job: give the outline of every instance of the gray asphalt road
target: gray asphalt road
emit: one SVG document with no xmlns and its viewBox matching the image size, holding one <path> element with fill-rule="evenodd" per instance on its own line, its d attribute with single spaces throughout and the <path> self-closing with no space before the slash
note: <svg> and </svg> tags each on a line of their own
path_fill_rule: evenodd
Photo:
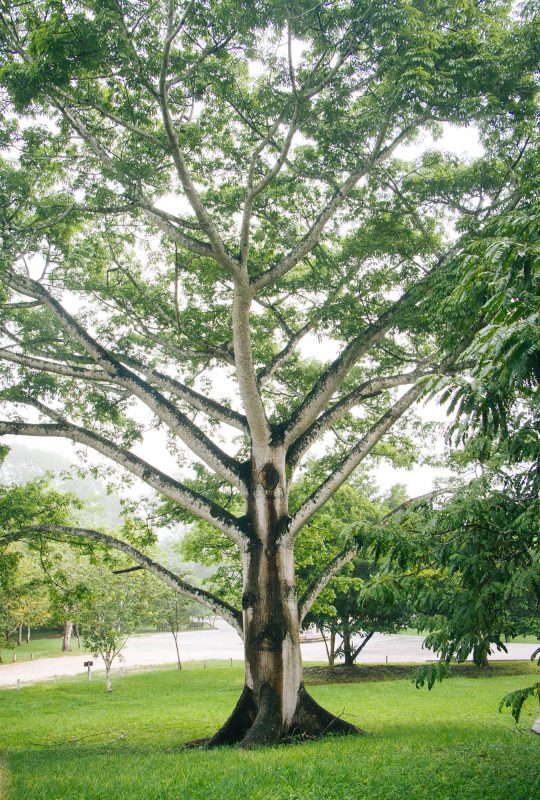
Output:
<svg viewBox="0 0 540 800">
<path fill-rule="evenodd" d="M 232 627 L 218 618 L 215 630 L 191 631 L 180 634 L 181 658 L 186 661 L 219 660 L 228 659 L 241 660 L 243 656 L 242 642 Z M 45 658 L 30 662 L 0 665 L 0 686 L 14 686 L 18 679 L 23 683 L 50 679 L 56 676 L 74 675 L 85 672 L 83 654 L 58 658 Z M 429 661 L 435 654 L 422 648 L 422 636 L 401 636 L 375 634 L 362 653 L 361 663 L 396 663 Z M 131 667 L 176 663 L 176 655 L 172 635 L 167 632 L 131 637 L 123 653 L 125 667 Z M 509 644 L 507 653 L 497 653 L 493 658 L 506 660 L 515 659 L 529 659 L 537 644 Z M 304 662 L 326 661 L 326 655 L 323 642 L 311 642 L 302 644 Z M 95 659 L 95 670 L 103 669 L 103 664 Z"/>
</svg>

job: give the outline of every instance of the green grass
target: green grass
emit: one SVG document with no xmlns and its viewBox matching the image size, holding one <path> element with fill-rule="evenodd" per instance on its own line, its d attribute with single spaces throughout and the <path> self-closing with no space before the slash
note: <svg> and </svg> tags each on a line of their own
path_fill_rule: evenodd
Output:
<svg viewBox="0 0 540 800">
<path fill-rule="evenodd" d="M 49 657 L 57 657 L 84 654 L 86 652 L 83 647 L 79 648 L 75 637 L 72 641 L 72 652 L 63 653 L 61 649 L 62 645 L 62 636 L 48 636 L 34 639 L 29 643 L 24 642 L 21 646 L 16 646 L 12 649 L 2 649 L 0 653 L 3 663 L 12 663 L 14 654 L 18 663 L 31 660 L 32 654 L 34 659 Z"/>
<path fill-rule="evenodd" d="M 409 680 L 375 681 L 313 686 L 311 691 L 319 702 L 368 730 L 368 737 L 336 738 L 251 752 L 182 750 L 183 742 L 211 735 L 230 712 L 242 686 L 242 670 L 235 668 L 168 670 L 116 678 L 114 694 L 106 696 L 101 678 L 89 684 L 80 679 L 0 692 L 0 786 L 7 784 L 9 800 L 236 800 L 341 800 L 352 797 L 386 800 L 504 800 L 529 800 L 540 793 L 540 738 L 528 732 L 536 708 L 526 710 L 519 731 L 508 714 L 498 715 L 498 702 L 503 693 L 530 682 L 530 675 L 477 678 L 455 677 L 429 692 L 416 690 Z M 8 761 L 9 775 L 1 766 Z"/>
</svg>

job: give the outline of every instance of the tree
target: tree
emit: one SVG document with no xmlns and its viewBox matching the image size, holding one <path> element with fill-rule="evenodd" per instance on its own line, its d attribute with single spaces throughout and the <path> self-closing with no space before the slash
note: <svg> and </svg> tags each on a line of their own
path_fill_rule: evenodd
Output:
<svg viewBox="0 0 540 800">
<path fill-rule="evenodd" d="M 17 415 L 0 423 L 0 434 L 65 437 L 100 452 L 167 497 L 184 521 L 202 518 L 229 536 L 243 554 L 243 611 L 183 583 L 124 540 L 89 531 L 49 528 L 50 535 L 77 536 L 120 548 L 182 591 L 220 611 L 245 637 L 246 685 L 238 706 L 211 744 L 240 743 L 245 747 L 274 742 L 292 733 L 355 732 L 355 728 L 320 708 L 303 688 L 298 623 L 307 609 L 296 601 L 293 543 L 301 529 L 367 457 L 384 457 L 388 441 L 399 444 L 409 410 L 422 393 L 422 377 L 466 369 L 459 355 L 482 322 L 479 299 L 473 291 L 453 316 L 436 311 L 459 279 L 461 249 L 488 224 L 491 214 L 513 203 L 515 152 L 533 146 L 537 28 L 528 11 L 519 19 L 502 3 L 409 2 L 261 3 L 162 0 L 150 6 L 113 0 L 40 0 L 1 11 L 1 77 L 8 103 L 2 134 L 13 146 L 2 164 L 2 219 L 6 387 L 2 395 Z M 485 138 L 505 125 L 505 143 L 474 163 L 434 152 L 411 159 L 399 147 L 445 123 L 478 124 Z M 178 480 L 132 450 L 143 434 L 140 407 L 167 433 L 181 464 L 187 447 L 196 476 Z M 289 503 L 290 486 L 305 454 L 321 438 L 330 449 L 321 459 L 321 484 L 293 508 Z M 329 341 L 338 354 L 330 360 L 308 358 L 301 346 L 310 336 Z M 319 575 L 309 600 L 348 556 L 349 548 Z M 17 128 L 12 111 L 24 119 Z M 455 237 L 444 227 L 451 219 Z M 230 427 L 241 437 L 231 442 Z"/>
<path fill-rule="evenodd" d="M 429 633 L 424 643 L 439 654 L 441 663 L 424 668 L 419 672 L 417 685 L 427 682 L 430 688 L 435 677 L 443 678 L 451 661 L 463 661 L 472 656 L 478 667 L 487 666 L 487 659 L 492 649 L 504 650 L 506 641 L 521 635 L 540 636 L 540 590 L 538 506 L 538 494 L 526 490 L 514 476 L 486 469 L 482 476 L 458 489 L 435 509 L 420 504 L 388 522 L 385 529 L 374 531 L 372 539 L 379 552 L 384 553 L 392 568 L 387 573 L 375 578 L 373 589 L 377 595 L 377 584 L 385 595 L 400 597 L 404 590 L 411 596 L 417 627 Z"/>
<path fill-rule="evenodd" d="M 194 616 L 201 614 L 201 606 L 191 602 L 177 592 L 172 591 L 163 586 L 162 590 L 156 593 L 153 605 L 153 620 L 156 625 L 161 625 L 165 624 L 170 631 L 174 640 L 177 658 L 177 666 L 180 671 L 182 669 L 179 642 L 179 635 L 181 630 L 186 628 Z"/>
<path fill-rule="evenodd" d="M 105 665 L 106 689 L 108 693 L 112 692 L 112 681 L 111 672 L 113 663 L 120 655 L 129 637 L 140 626 L 153 618 L 155 611 L 153 592 L 155 585 L 154 579 L 146 573 L 140 573 L 126 581 L 123 576 L 111 575 L 110 571 L 97 567 L 88 579 L 88 590 L 81 605 L 80 617 L 84 646 L 96 657 L 101 657 Z"/>
<path fill-rule="evenodd" d="M 11 585 L 12 600 L 10 604 L 12 616 L 16 624 L 17 630 L 17 645 L 23 645 L 23 629 L 26 625 L 26 641 L 30 641 L 32 627 L 36 625 L 44 625 L 50 617 L 50 605 L 41 569 L 34 556 L 33 558 L 23 551 L 20 556 L 17 566 L 17 573 L 16 578 Z"/>
<path fill-rule="evenodd" d="M 393 595 L 390 602 L 385 602 L 379 598 L 364 597 L 362 592 L 378 572 L 378 566 L 358 555 L 351 564 L 345 568 L 344 573 L 334 577 L 327 587 L 334 595 L 327 605 L 320 610 L 314 610 L 307 616 L 306 621 L 316 625 L 323 635 L 329 631 L 329 642 L 326 643 L 329 666 L 333 667 L 335 658 L 339 655 L 343 656 L 345 666 L 352 666 L 375 633 L 395 633 L 407 625 L 411 619 L 410 599 L 404 592 L 401 597 Z"/>
<path fill-rule="evenodd" d="M 62 626 L 62 652 L 68 652 L 72 651 L 72 637 L 75 631 L 80 648 L 80 613 L 88 593 L 88 578 L 92 571 L 92 563 L 88 557 L 89 552 L 78 554 L 57 546 L 49 549 L 48 555 L 49 563 L 47 573 L 47 583 L 54 622 Z"/>
<path fill-rule="evenodd" d="M 501 648 L 503 637 L 529 632 L 540 638 L 540 573 L 538 567 L 539 540 L 537 519 L 540 482 L 539 395 L 540 367 L 540 270 L 538 198 L 539 152 L 537 147 L 530 150 L 524 148 L 518 155 L 516 165 L 516 202 L 494 215 L 482 239 L 473 239 L 467 250 L 464 275 L 449 299 L 449 304 L 458 303 L 474 282 L 482 285 L 484 293 L 483 313 L 487 325 L 463 356 L 472 358 L 473 367 L 468 382 L 438 378 L 434 385 L 458 412 L 453 428 L 454 442 L 466 443 L 465 451 L 480 463 L 484 475 L 464 499 L 462 512 L 468 526 L 478 531 L 478 540 L 465 546 L 465 567 L 470 578 L 476 571 L 477 596 L 469 608 L 455 611 L 445 640 L 438 631 L 433 634 L 433 641 L 443 652 L 467 655 L 472 649 L 477 663 L 485 664 L 492 641 Z M 510 708 L 517 723 L 524 702 L 531 696 L 539 696 L 540 683 L 508 694 L 500 704 Z M 481 549 L 480 568 L 472 566 L 475 550 Z"/>
<path fill-rule="evenodd" d="M 11 646 L 14 633 L 18 632 L 18 643 L 22 643 L 22 625 L 27 624 L 29 637 L 30 625 L 43 621 L 49 610 L 44 591 L 44 581 L 42 572 L 36 568 L 36 560 L 43 562 L 45 544 L 40 537 L 34 537 L 29 548 L 17 545 L 19 531 L 30 526 L 44 524 L 64 524 L 72 520 L 74 512 L 80 505 L 72 494 L 51 489 L 47 477 L 22 484 L 0 485 L 0 526 L 2 533 L 0 556 L 0 629 L 3 646 Z M 4 458 L 8 450 L 4 447 L 0 453 L 0 458 Z M 14 539 L 9 538 L 15 533 Z"/>
</svg>

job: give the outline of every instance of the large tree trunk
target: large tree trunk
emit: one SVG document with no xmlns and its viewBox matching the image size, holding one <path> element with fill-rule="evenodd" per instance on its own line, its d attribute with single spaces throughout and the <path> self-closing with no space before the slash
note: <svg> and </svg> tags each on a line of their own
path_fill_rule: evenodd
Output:
<svg viewBox="0 0 540 800">
<path fill-rule="evenodd" d="M 321 708 L 304 689 L 300 644 L 300 629 L 295 580 L 293 545 L 287 535 L 287 513 L 284 480 L 276 463 L 265 463 L 257 473 L 254 494 L 250 501 L 253 530 L 250 542 L 243 554 L 243 614 L 245 657 L 245 686 L 237 705 L 228 721 L 209 742 L 210 746 L 237 743 L 244 748 L 272 744 L 293 736 L 319 736 L 325 733 L 360 733 L 356 727 Z"/>
<path fill-rule="evenodd" d="M 64 623 L 63 637 L 62 644 L 62 652 L 71 652 L 72 649 L 71 644 L 71 639 L 73 626 L 73 622 L 70 620 L 66 620 Z"/>
<path fill-rule="evenodd" d="M 22 645 L 23 641 L 23 626 L 24 625 L 21 624 L 17 625 L 17 644 L 18 646 Z"/>
</svg>

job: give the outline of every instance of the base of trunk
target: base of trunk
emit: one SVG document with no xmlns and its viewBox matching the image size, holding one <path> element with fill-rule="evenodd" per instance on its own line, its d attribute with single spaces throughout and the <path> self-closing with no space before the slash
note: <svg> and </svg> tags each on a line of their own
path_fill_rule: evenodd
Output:
<svg viewBox="0 0 540 800">
<path fill-rule="evenodd" d="M 261 693 L 258 708 L 251 688 L 245 687 L 233 712 L 219 731 L 208 740 L 193 742 L 187 746 L 202 746 L 209 748 L 234 745 L 246 749 L 259 746 L 266 746 L 284 742 L 289 742 L 320 738 L 325 735 L 363 735 L 365 731 L 332 714 L 318 704 L 303 687 L 299 691 L 297 708 L 292 723 L 286 727 L 282 724 L 279 697 L 269 688 Z"/>
</svg>

